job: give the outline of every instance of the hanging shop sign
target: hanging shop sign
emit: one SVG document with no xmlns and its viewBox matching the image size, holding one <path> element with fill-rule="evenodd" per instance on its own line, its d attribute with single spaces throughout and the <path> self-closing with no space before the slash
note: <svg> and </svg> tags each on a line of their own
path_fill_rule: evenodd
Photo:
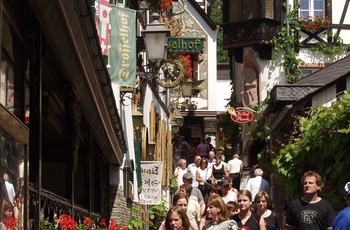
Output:
<svg viewBox="0 0 350 230">
<path fill-rule="evenodd" d="M 204 38 L 191 38 L 185 37 L 187 38 L 173 37 L 169 37 L 169 40 L 168 45 L 169 51 L 186 52 L 199 52 L 203 51 Z"/>
<path fill-rule="evenodd" d="M 234 122 L 239 123 L 247 123 L 253 121 L 255 111 L 249 108 L 245 107 L 240 107 L 236 108 L 229 106 L 225 109 L 231 114 L 231 118 Z"/>
<path fill-rule="evenodd" d="M 158 161 L 141 161 L 141 168 L 142 186 L 142 190 L 139 196 L 139 203 L 141 204 L 152 205 L 161 204 L 162 190 L 162 162 Z"/>
</svg>

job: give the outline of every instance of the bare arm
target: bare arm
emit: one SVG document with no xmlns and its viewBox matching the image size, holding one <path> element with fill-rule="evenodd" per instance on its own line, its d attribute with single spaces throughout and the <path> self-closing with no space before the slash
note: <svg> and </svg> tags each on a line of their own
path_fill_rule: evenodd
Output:
<svg viewBox="0 0 350 230">
<path fill-rule="evenodd" d="M 224 175 L 225 174 L 224 176 L 227 178 L 225 179 L 231 180 L 231 179 L 228 172 L 225 167 L 223 167 L 224 171 Z"/>
<path fill-rule="evenodd" d="M 196 171 L 196 181 L 201 182 L 203 182 L 203 180 L 200 176 L 198 171 Z"/>
<path fill-rule="evenodd" d="M 263 217 L 261 217 L 259 223 L 259 230 L 266 230 L 266 228 L 265 221 Z"/>
</svg>

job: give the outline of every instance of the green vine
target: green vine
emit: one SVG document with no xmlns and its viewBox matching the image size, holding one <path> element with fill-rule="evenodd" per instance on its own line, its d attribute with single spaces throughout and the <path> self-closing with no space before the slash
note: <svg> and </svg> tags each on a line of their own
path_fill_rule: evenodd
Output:
<svg viewBox="0 0 350 230">
<path fill-rule="evenodd" d="M 294 7 L 290 9 L 287 15 L 287 19 L 284 22 L 280 30 L 277 35 L 273 38 L 274 48 L 273 60 L 276 61 L 278 56 L 281 51 L 286 51 L 279 65 L 286 68 L 286 76 L 289 83 L 294 83 L 300 76 L 301 72 L 297 65 L 301 64 L 304 65 L 304 61 L 298 57 L 298 53 L 299 41 L 300 37 L 299 32 L 301 27 L 301 23 L 299 19 L 298 12 L 300 6 L 297 2 Z"/>
<path fill-rule="evenodd" d="M 272 162 L 277 175 L 278 180 L 285 188 L 285 193 L 287 197 L 296 197 L 302 194 L 302 186 L 300 183 L 300 179 L 303 173 L 308 170 L 314 170 L 320 173 L 324 179 L 322 187 L 323 196 L 335 204 L 343 201 L 342 193 L 343 185 L 349 180 L 350 154 L 349 156 L 350 134 L 350 92 L 346 90 L 340 98 L 329 107 L 319 106 L 312 109 L 308 116 L 299 116 L 297 120 L 298 122 L 298 135 L 292 135 L 286 145 L 281 144 L 281 148 L 277 157 Z"/>
<path fill-rule="evenodd" d="M 310 50 L 313 51 L 321 52 L 324 54 L 329 55 L 329 56 L 333 61 L 336 56 L 336 55 L 350 51 L 350 46 L 349 44 L 345 44 L 343 43 L 343 39 L 336 35 L 332 36 L 332 34 L 327 36 L 333 37 L 333 42 L 331 46 L 326 46 L 328 45 L 324 42 L 319 42 L 315 43 L 314 47 L 311 47 Z"/>
<path fill-rule="evenodd" d="M 277 35 L 273 39 L 274 48 L 273 61 L 281 60 L 277 58 L 279 54 L 283 51 L 285 52 L 282 57 L 281 62 L 278 64 L 286 69 L 286 75 L 288 83 L 293 83 L 299 79 L 301 74 L 301 70 L 299 68 L 300 65 L 305 65 L 305 62 L 299 57 L 299 53 L 300 43 L 299 41 L 301 37 L 299 32 L 304 25 L 305 21 L 312 21 L 312 18 L 307 20 L 299 18 L 299 10 L 300 6 L 297 1 L 294 6 L 295 7 L 290 7 L 287 17 Z M 333 41 L 331 45 L 329 45 L 325 42 L 318 42 L 314 43 L 312 47 L 309 47 L 311 51 L 321 52 L 324 54 L 329 56 L 332 61 L 337 56 L 335 55 L 343 54 L 350 51 L 350 45 L 344 44 L 342 39 L 338 36 L 332 34 L 332 32 L 328 32 L 327 35 L 328 38 L 333 38 Z M 283 2 L 285 7 L 287 3 Z M 319 20 L 319 18 L 315 18 L 314 20 Z"/>
</svg>

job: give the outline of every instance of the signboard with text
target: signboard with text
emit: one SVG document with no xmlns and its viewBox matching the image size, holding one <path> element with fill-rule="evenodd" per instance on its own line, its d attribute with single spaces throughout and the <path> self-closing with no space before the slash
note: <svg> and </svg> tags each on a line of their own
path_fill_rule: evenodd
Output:
<svg viewBox="0 0 350 230">
<path fill-rule="evenodd" d="M 203 51 L 204 38 L 191 38 L 185 37 L 187 38 L 177 37 L 169 37 L 168 48 L 169 46 L 169 51 L 188 52 L 199 52 Z"/>
<path fill-rule="evenodd" d="M 153 205 L 161 204 L 161 200 L 162 180 L 162 162 L 158 161 L 141 161 L 141 168 L 142 186 L 142 190 L 139 196 L 139 200 L 140 204 Z"/>
<path fill-rule="evenodd" d="M 231 118 L 234 122 L 239 123 L 247 123 L 253 121 L 255 111 L 249 108 L 245 107 L 234 108 L 229 106 L 225 109 L 231 114 Z"/>
</svg>

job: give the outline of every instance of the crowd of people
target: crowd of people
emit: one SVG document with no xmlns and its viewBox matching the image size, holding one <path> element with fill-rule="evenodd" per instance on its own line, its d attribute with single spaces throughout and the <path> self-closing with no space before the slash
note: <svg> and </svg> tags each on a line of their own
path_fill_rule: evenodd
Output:
<svg viewBox="0 0 350 230">
<path fill-rule="evenodd" d="M 284 230 L 297 229 L 306 230 L 310 229 L 321 230 L 332 229 L 339 230 L 350 229 L 350 181 L 344 187 L 344 197 L 348 206 L 336 216 L 332 206 L 329 202 L 319 196 L 322 179 L 316 171 L 308 171 L 302 176 L 303 196 L 290 202 L 285 208 L 285 215 L 280 215 L 272 209 L 272 194 L 269 182 L 263 178 L 263 170 L 257 166 L 254 170 L 254 177 L 250 178 L 245 185 L 241 187 L 241 179 L 243 171 L 243 163 L 236 153 L 228 162 L 224 162 L 221 154 L 207 148 L 208 154 L 199 153 L 205 149 L 203 139 L 198 151 L 192 163 L 187 166 L 185 159 L 180 158 L 173 176 L 178 177 L 182 171 L 182 178 L 177 180 L 179 188 L 174 197 L 173 206 L 169 211 L 166 219 L 160 230 L 176 229 L 191 230 L 205 230 L 228 229 L 251 230 Z M 182 212 L 174 206 L 182 207 Z"/>
</svg>

